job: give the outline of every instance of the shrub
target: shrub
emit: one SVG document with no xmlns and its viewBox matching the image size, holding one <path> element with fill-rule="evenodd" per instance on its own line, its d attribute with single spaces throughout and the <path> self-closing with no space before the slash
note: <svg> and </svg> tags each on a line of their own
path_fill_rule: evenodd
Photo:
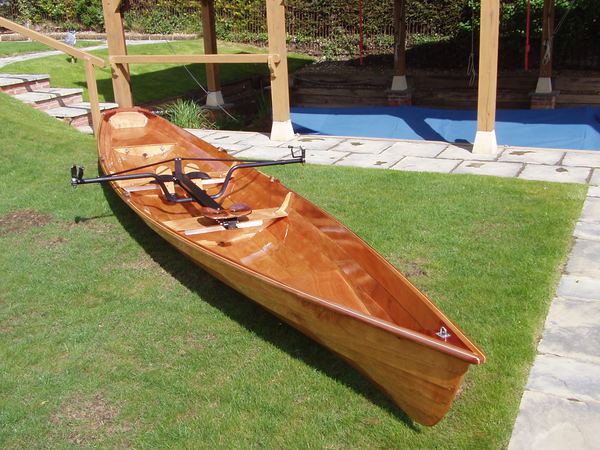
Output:
<svg viewBox="0 0 600 450">
<path fill-rule="evenodd" d="M 162 109 L 165 118 L 174 124 L 182 128 L 197 128 L 212 129 L 216 127 L 210 119 L 207 111 L 195 102 L 191 100 L 179 99 Z"/>
</svg>

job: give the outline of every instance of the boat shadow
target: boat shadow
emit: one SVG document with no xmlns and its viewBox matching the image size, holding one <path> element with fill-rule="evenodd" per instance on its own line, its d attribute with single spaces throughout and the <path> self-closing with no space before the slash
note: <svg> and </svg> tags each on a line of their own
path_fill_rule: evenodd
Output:
<svg viewBox="0 0 600 450">
<path fill-rule="evenodd" d="M 121 201 L 108 185 L 102 185 L 105 197 L 114 215 L 126 231 L 162 269 L 166 271 L 189 290 L 197 294 L 205 301 L 251 332 L 293 357 L 299 359 L 334 380 L 352 389 L 393 416 L 415 432 L 420 432 L 419 427 L 399 408 L 394 404 L 373 384 L 347 363 L 324 347 L 285 323 L 251 300 L 227 286 L 204 271 L 187 258 L 182 256 L 177 250 L 149 229 L 145 223 Z M 282 324 L 287 328 L 282 333 Z M 200 270 L 203 276 L 197 276 Z M 78 219 L 84 221 L 86 217 Z"/>
</svg>

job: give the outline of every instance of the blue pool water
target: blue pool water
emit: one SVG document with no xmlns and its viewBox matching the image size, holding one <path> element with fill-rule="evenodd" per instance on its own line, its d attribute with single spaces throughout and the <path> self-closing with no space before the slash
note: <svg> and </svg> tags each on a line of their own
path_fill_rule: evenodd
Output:
<svg viewBox="0 0 600 450">
<path fill-rule="evenodd" d="M 476 111 L 436 109 L 413 107 L 326 108 L 303 108 L 292 108 L 292 120 L 295 131 L 304 134 L 312 134 L 365 137 L 444 141 L 454 143 L 473 143 L 476 131 Z M 548 110 L 497 110 L 496 125 L 497 142 L 502 145 L 567 149 L 592 150 L 600 150 L 600 108 L 583 107 Z"/>
</svg>

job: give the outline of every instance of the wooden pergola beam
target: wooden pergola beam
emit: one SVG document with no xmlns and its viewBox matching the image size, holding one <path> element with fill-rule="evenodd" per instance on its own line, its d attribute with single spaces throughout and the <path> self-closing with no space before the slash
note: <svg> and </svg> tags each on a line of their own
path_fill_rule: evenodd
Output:
<svg viewBox="0 0 600 450">
<path fill-rule="evenodd" d="M 122 0 L 110 0 L 111 8 L 112 12 L 116 12 L 120 11 Z"/>
<path fill-rule="evenodd" d="M 120 10 L 120 1 L 110 0 L 102 0 L 105 22 L 109 55 L 127 55 L 127 49 L 122 18 Z M 112 65 L 112 81 L 115 100 L 121 107 L 129 107 L 133 106 L 133 102 L 129 67 L 125 64 Z"/>
<path fill-rule="evenodd" d="M 408 87 L 406 79 L 406 16 L 405 12 L 406 4 L 406 0 L 394 0 L 394 35 L 395 39 L 394 52 L 394 73 L 391 90 L 394 91 L 406 91 Z"/>
<path fill-rule="evenodd" d="M 209 65 L 220 64 L 241 64 L 260 63 L 273 64 L 282 60 L 279 55 L 263 54 L 214 54 L 205 55 L 168 54 L 164 55 L 112 55 L 108 58 L 111 64 L 153 64 L 151 63 L 176 64 L 201 63 Z"/>
<path fill-rule="evenodd" d="M 205 55 L 216 55 L 218 52 L 216 34 L 216 26 L 214 0 L 202 0 L 202 15 L 203 33 L 204 51 Z M 221 85 L 219 77 L 219 70 L 217 65 L 211 63 L 206 65 L 206 74 L 208 91 L 206 105 L 210 107 L 218 107 L 223 105 L 224 101 L 221 90 Z"/>
<path fill-rule="evenodd" d="M 498 151 L 495 130 L 498 66 L 498 52 L 500 0 L 482 0 L 480 18 L 480 43 L 479 66 L 478 97 L 477 122 L 477 132 L 472 153 L 487 154 L 494 154 Z"/>
<path fill-rule="evenodd" d="M 290 116 L 290 105 L 288 71 L 286 34 L 285 21 L 285 0 L 266 0 L 267 21 L 269 49 L 269 53 L 279 55 L 279 62 L 274 61 L 270 66 L 271 76 L 271 89 L 273 120 L 271 135 L 271 140 L 282 141 L 288 140 L 294 138 L 294 133 Z"/>
<path fill-rule="evenodd" d="M 260 55 L 218 55 L 215 26 L 214 0 L 202 0 L 205 50 L 205 55 L 128 55 L 120 7 L 123 0 L 102 0 L 112 73 L 113 88 L 116 102 L 122 107 L 129 107 L 133 105 L 129 64 L 134 63 L 165 62 L 176 63 L 199 62 L 207 64 L 207 80 L 210 93 L 220 91 L 217 63 L 267 63 L 271 74 L 271 88 L 273 119 L 271 140 L 288 140 L 295 137 L 290 117 L 290 108 L 285 17 L 285 0 L 266 0 L 267 22 L 269 41 L 269 53 Z"/>
<path fill-rule="evenodd" d="M 555 0 L 544 0 L 543 14 L 542 35 L 539 76 L 536 89 L 536 94 L 548 94 L 552 93 L 552 84 L 551 80 L 552 74 L 552 60 L 554 44 L 553 40 L 555 15 Z"/>
</svg>

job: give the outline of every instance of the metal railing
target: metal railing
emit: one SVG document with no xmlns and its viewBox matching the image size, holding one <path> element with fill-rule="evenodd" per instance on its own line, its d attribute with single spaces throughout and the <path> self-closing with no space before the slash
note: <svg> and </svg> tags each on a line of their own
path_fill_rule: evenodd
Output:
<svg viewBox="0 0 600 450">
<path fill-rule="evenodd" d="M 103 59 L 35 31 L 4 18 L 0 16 L 0 27 L 6 28 L 57 50 L 84 61 L 86 79 L 90 104 L 94 134 L 98 132 L 101 117 L 95 67 L 105 67 L 107 63 Z"/>
</svg>

